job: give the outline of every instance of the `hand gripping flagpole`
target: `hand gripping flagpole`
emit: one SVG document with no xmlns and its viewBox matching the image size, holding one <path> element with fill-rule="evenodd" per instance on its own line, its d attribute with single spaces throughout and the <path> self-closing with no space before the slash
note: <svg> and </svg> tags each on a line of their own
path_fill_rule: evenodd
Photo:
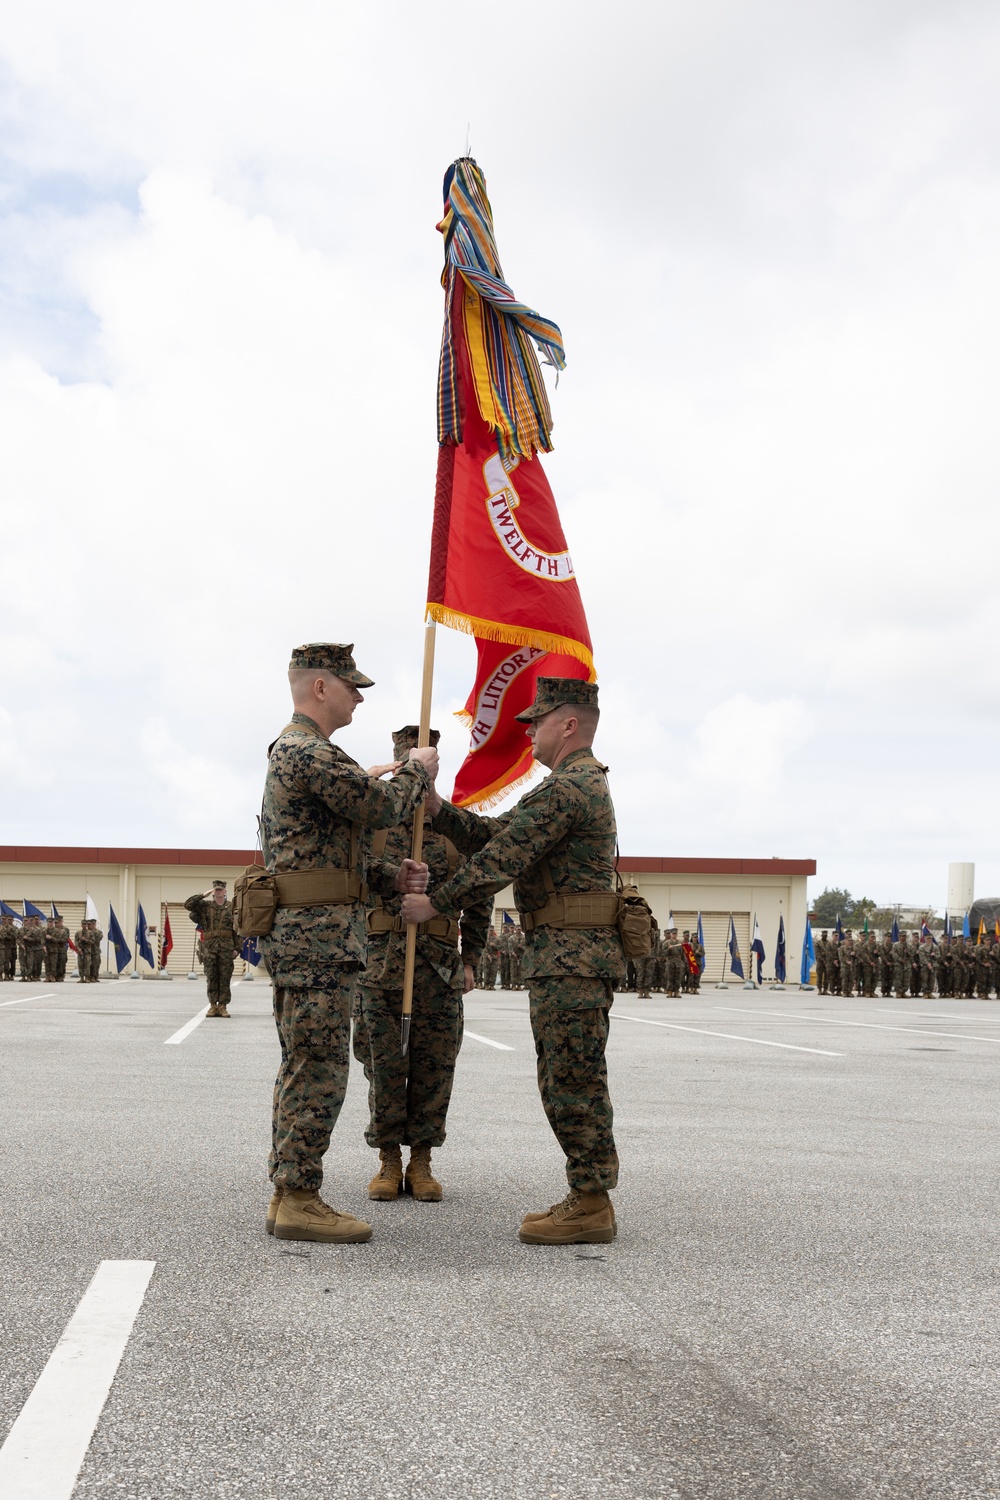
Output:
<svg viewBox="0 0 1000 1500">
<path fill-rule="evenodd" d="M 425 628 L 422 689 L 418 739 L 418 748 L 430 746 L 430 722 L 435 642 L 435 624 L 431 620 Z M 416 950 L 417 924 L 407 923 L 401 1018 L 401 1054 L 406 1057 L 408 1051 L 411 1019 Z M 425 805 L 422 800 L 415 809 L 413 819 L 411 858 L 417 862 L 421 862 L 423 841 Z"/>
</svg>

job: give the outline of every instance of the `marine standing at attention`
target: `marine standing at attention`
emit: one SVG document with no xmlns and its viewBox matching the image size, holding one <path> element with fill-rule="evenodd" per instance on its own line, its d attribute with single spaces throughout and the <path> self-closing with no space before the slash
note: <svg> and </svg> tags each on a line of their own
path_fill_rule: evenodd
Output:
<svg viewBox="0 0 1000 1500">
<path fill-rule="evenodd" d="M 282 1057 L 275 1084 L 269 1174 L 274 1188 L 266 1225 L 278 1238 L 326 1243 L 359 1243 L 371 1238 L 371 1225 L 325 1203 L 319 1196 L 325 1157 L 347 1086 L 352 1007 L 360 973 L 367 959 L 366 878 L 370 830 L 398 825 L 429 792 L 439 763 L 436 749 L 412 749 L 406 762 L 389 781 L 378 780 L 328 739 L 349 724 L 371 680 L 357 670 L 350 645 L 319 643 L 294 648 L 288 672 L 295 714 L 270 747 L 262 810 L 262 842 L 266 869 L 277 877 L 277 907 L 271 932 L 259 940 L 274 986 L 274 1011 Z M 395 885 L 398 892 L 426 884 L 427 866 L 403 859 Z"/>
<path fill-rule="evenodd" d="M 207 984 L 208 1016 L 229 1018 L 228 1006 L 231 999 L 231 978 L 242 941 L 235 927 L 232 904 L 227 898 L 227 885 L 223 879 L 214 879 L 210 890 L 190 897 L 183 903 L 191 919 L 201 930 L 200 949 Z"/>
<path fill-rule="evenodd" d="M 64 982 L 70 936 L 61 916 L 47 918 L 44 936 L 44 942 L 45 982 Z"/>
<path fill-rule="evenodd" d="M 0 918 L 0 981 L 6 981 L 13 980 L 15 976 L 17 955 L 17 929 L 14 924 L 13 917 L 4 913 Z"/>
<path fill-rule="evenodd" d="M 543 1109 L 566 1157 L 569 1194 L 545 1212 L 526 1215 L 519 1232 L 524 1243 L 559 1244 L 611 1241 L 617 1230 L 609 1192 L 617 1185 L 618 1167 L 605 1058 L 614 980 L 624 969 L 624 955 L 616 924 L 615 862 L 616 825 L 604 767 L 591 751 L 598 721 L 597 686 L 577 679 L 538 678 L 534 704 L 517 718 L 526 725 L 535 758 L 553 773 L 499 818 L 482 817 L 434 797 L 427 799 L 436 829 L 471 856 L 463 869 L 430 895 L 408 894 L 402 908 L 408 921 L 428 921 L 439 916 L 455 916 L 468 903 L 494 894 L 512 880 L 526 940 L 524 967 Z"/>
<path fill-rule="evenodd" d="M 458 922 L 441 916 L 417 929 L 412 1017 L 407 1055 L 401 1053 L 400 1040 L 407 926 L 401 918 L 401 898 L 393 885 L 412 844 L 412 813 L 402 824 L 374 833 L 369 868 L 370 901 L 368 962 L 360 986 L 361 1014 L 370 1052 L 365 1071 L 369 1081 L 370 1118 L 365 1140 L 380 1153 L 380 1168 L 367 1189 L 370 1200 L 393 1201 L 404 1190 L 420 1201 L 441 1201 L 442 1185 L 431 1173 L 431 1152 L 444 1144 L 446 1118 L 464 1026 L 463 994 L 474 988 L 476 967 L 485 946 L 492 907 L 487 898 L 464 908 Z M 446 837 L 427 827 L 422 852 L 431 885 L 442 884 L 466 862 Z M 417 726 L 406 726 L 393 734 L 394 763 L 402 763 L 419 738 Z M 409 1161 L 404 1175 L 400 1146 L 409 1146 Z M 431 745 L 437 747 L 439 732 L 430 731 Z"/>
</svg>

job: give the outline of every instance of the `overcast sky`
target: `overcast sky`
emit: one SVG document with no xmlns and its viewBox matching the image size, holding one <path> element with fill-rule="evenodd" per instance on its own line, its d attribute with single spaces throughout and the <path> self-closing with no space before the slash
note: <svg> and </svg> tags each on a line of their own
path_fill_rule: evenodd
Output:
<svg viewBox="0 0 1000 1500">
<path fill-rule="evenodd" d="M 469 140 L 488 181 L 504 269 L 518 296 L 562 326 L 569 365 L 553 394 L 556 452 L 546 460 L 588 609 L 605 713 L 599 748 L 610 763 L 625 854 L 816 857 L 821 886 L 944 907 L 948 861 L 975 860 L 977 895 L 1000 891 L 996 740 L 1000 710 L 997 408 L 1000 10 L 985 0 L 787 0 L 783 3 L 508 3 L 501 12 L 435 3 L 35 2 L 8 10 L 0 52 L 3 187 L 0 253 L 0 609 L 0 843 L 250 846 L 267 743 L 286 720 L 288 648 L 311 639 L 350 640 L 376 686 L 339 742 L 365 764 L 388 757 L 390 730 L 416 718 L 435 451 L 435 377 L 441 318 L 440 177 Z M 473 642 L 439 629 L 436 710 L 449 789 L 467 738 L 455 718 L 474 673 Z"/>
</svg>

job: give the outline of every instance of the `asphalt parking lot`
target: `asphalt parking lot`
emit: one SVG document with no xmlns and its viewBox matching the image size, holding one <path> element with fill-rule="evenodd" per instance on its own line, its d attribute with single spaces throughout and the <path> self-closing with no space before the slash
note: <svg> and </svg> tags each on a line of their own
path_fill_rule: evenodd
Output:
<svg viewBox="0 0 1000 1500">
<path fill-rule="evenodd" d="M 356 1069 L 327 1164 L 330 1199 L 375 1223 L 369 1245 L 338 1248 L 275 1242 L 263 1233 L 270 1095 L 277 1054 L 266 982 L 236 988 L 231 1018 L 186 1026 L 205 1004 L 201 983 L 0 985 L 4 1086 L 0 1100 L 6 1208 L 0 1260 L 0 1493 L 5 1499 L 334 1496 L 396 1499 L 682 1497 L 686 1500 L 873 1500 L 877 1497 L 980 1497 L 1000 1495 L 998 1276 L 1000 1003 L 963 1000 L 845 1000 L 809 992 L 710 988 L 686 1000 L 617 998 L 609 1057 L 622 1174 L 614 1245 L 523 1247 L 515 1235 L 521 1215 L 563 1196 L 562 1162 L 538 1104 L 525 993 L 471 995 L 446 1147 L 434 1156 L 445 1202 L 368 1204 L 364 1190 L 377 1158 L 363 1143 L 364 1081 Z M 72 1384 L 88 1359 L 103 1360 L 110 1393 L 92 1414 L 78 1479 L 64 1479 L 74 1427 L 89 1421 Z"/>
</svg>

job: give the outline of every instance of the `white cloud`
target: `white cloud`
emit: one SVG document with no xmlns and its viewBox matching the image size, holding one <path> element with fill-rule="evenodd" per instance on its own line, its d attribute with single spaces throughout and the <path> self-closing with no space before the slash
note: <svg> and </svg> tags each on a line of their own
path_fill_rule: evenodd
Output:
<svg viewBox="0 0 1000 1500">
<path fill-rule="evenodd" d="M 509 26 L 530 26 L 537 53 L 561 60 L 557 106 L 540 108 L 536 72 L 513 66 L 489 95 L 440 45 L 444 5 L 234 7 L 223 0 L 150 11 L 115 0 L 41 2 L 10 17 L 2 46 L 7 184 L 0 196 L 0 490 L 5 500 L 1 740 L 5 826 L 23 841 L 251 842 L 263 748 L 284 720 L 287 649 L 308 638 L 350 638 L 377 685 L 344 743 L 365 764 L 383 759 L 389 729 L 415 716 L 434 444 L 434 383 L 440 323 L 439 179 L 472 123 L 472 144 L 489 178 L 505 266 L 516 291 L 564 326 L 570 365 L 555 396 L 557 452 L 547 463 L 579 571 L 595 642 L 623 846 L 636 852 L 816 855 L 820 882 L 935 898 L 950 857 L 977 859 L 982 883 L 1000 886 L 1000 839 L 989 821 L 1000 677 L 995 661 L 998 462 L 992 435 L 1000 312 L 995 266 L 1000 187 L 993 117 L 1000 20 L 986 3 L 759 4 L 512 7 Z M 471 642 L 439 632 L 438 704 L 463 702 L 473 661 Z M 462 755 L 462 730 L 438 707 L 449 773 Z M 465 18 L 470 56 L 492 41 L 492 17 Z"/>
</svg>

